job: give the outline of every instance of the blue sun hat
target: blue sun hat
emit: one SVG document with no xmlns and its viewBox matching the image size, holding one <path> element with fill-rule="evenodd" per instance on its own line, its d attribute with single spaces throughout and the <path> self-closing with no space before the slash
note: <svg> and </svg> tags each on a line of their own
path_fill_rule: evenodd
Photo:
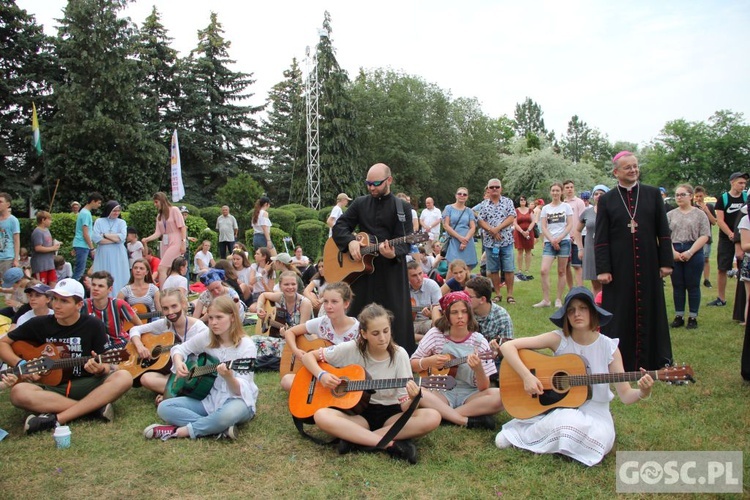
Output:
<svg viewBox="0 0 750 500">
<path fill-rule="evenodd" d="M 604 327 L 612 318 L 612 314 L 604 309 L 596 305 L 593 294 L 588 288 L 582 287 L 573 287 L 566 296 L 562 306 L 550 316 L 549 320 L 558 327 L 563 328 L 565 315 L 571 301 L 577 299 L 584 301 L 589 307 L 597 312 L 599 319 L 599 325 Z"/>
</svg>

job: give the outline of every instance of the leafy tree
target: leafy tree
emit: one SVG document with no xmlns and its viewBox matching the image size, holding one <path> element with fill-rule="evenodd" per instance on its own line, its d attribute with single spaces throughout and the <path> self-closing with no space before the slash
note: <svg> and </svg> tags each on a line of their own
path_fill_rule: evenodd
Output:
<svg viewBox="0 0 750 500">
<path fill-rule="evenodd" d="M 568 127 L 566 135 L 561 140 L 562 154 L 574 163 L 580 162 L 585 152 L 591 128 L 576 115 L 574 115 L 568 123 Z"/>
<path fill-rule="evenodd" d="M 262 139 L 262 157 L 265 163 L 263 183 L 269 196 L 280 203 L 303 200 L 306 195 L 306 183 L 296 182 L 297 190 L 292 194 L 292 183 L 294 179 L 303 180 L 307 178 L 306 163 L 306 134 L 305 103 L 303 97 L 302 73 L 295 58 L 290 67 L 283 74 L 285 79 L 273 86 L 267 100 L 268 114 L 261 127 Z"/>
<path fill-rule="evenodd" d="M 543 112 L 540 106 L 529 97 L 527 97 L 524 102 L 516 105 L 514 117 L 516 136 L 527 138 L 527 145 L 529 149 L 538 149 L 542 146 L 541 142 L 541 138 L 546 136 L 548 133 L 544 123 Z"/>
<path fill-rule="evenodd" d="M 160 23 L 160 16 L 154 5 L 151 13 L 145 20 L 139 31 L 139 38 L 137 46 L 137 55 L 140 71 L 138 88 L 142 96 L 143 104 L 141 111 L 142 119 L 149 138 L 160 143 L 163 148 L 162 153 L 165 158 L 169 157 L 170 151 L 171 135 L 176 126 L 175 122 L 176 102 L 179 95 L 179 87 L 177 79 L 177 51 L 170 46 L 172 38 L 168 36 L 166 28 Z"/>
<path fill-rule="evenodd" d="M 31 128 L 32 102 L 36 105 L 39 118 L 43 128 L 42 133 L 43 146 L 47 140 L 46 118 L 50 115 L 52 103 L 50 92 L 54 69 L 51 39 L 44 35 L 42 28 L 28 12 L 20 8 L 11 0 L 0 0 L 0 184 L 3 190 L 28 199 L 32 184 L 41 174 L 43 158 L 39 158 L 31 144 Z"/>
<path fill-rule="evenodd" d="M 128 0 L 70 0 L 66 5 L 56 41 L 56 51 L 63 75 L 53 83 L 57 100 L 57 109 L 48 134 L 46 172 L 48 183 L 60 179 L 57 199 L 64 206 L 74 198 L 79 198 L 93 190 L 101 191 L 107 198 L 114 198 L 123 203 L 140 199 L 144 192 L 154 191 L 156 187 L 154 172 L 167 168 L 168 162 L 159 143 L 147 137 L 140 115 L 141 100 L 137 98 L 136 84 L 137 64 L 133 57 L 135 49 L 135 28 L 129 19 L 117 17 L 127 4 Z"/>
<path fill-rule="evenodd" d="M 178 124 L 183 175 L 187 200 L 213 199 L 215 192 L 229 178 L 241 172 L 251 172 L 254 166 L 249 158 L 257 155 L 258 137 L 258 125 L 254 115 L 263 108 L 242 103 L 253 97 L 248 88 L 255 82 L 251 73 L 233 72 L 228 67 L 235 62 L 229 58 L 228 51 L 232 43 L 223 38 L 224 32 L 215 13 L 211 13 L 209 26 L 198 32 L 198 46 L 183 63 L 181 78 L 181 96 L 178 102 L 179 110 Z"/>
<path fill-rule="evenodd" d="M 319 101 L 320 173 L 320 204 L 331 204 L 339 192 L 354 193 L 359 192 L 367 169 L 369 165 L 359 162 L 358 139 L 355 121 L 355 110 L 349 92 L 350 81 L 346 71 L 341 68 L 336 58 L 331 35 L 332 31 L 330 14 L 326 11 L 324 15 L 323 28 L 328 35 L 321 36 L 317 46 L 318 78 L 320 89 Z"/>
</svg>

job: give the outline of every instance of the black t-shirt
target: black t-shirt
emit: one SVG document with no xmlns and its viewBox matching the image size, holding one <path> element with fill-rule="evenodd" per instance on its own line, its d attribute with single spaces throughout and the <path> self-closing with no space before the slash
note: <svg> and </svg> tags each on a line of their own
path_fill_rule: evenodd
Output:
<svg viewBox="0 0 750 500">
<path fill-rule="evenodd" d="M 77 322 L 69 326 L 60 325 L 53 315 L 36 316 L 7 334 L 12 341 L 23 340 L 38 344 L 49 342 L 64 344 L 69 348 L 71 358 L 78 358 L 84 356 L 90 356 L 92 350 L 98 354 L 104 352 L 107 341 L 107 336 L 105 324 L 94 316 L 81 315 Z M 94 376 L 80 366 L 73 367 L 73 377 L 83 377 Z"/>
<path fill-rule="evenodd" d="M 740 218 L 743 214 L 740 210 L 745 203 L 746 203 L 742 193 L 737 197 L 733 197 L 730 193 L 726 193 L 727 201 L 726 206 L 724 202 L 725 195 L 723 194 L 719 196 L 715 205 L 715 211 L 724 211 L 724 221 L 733 232 Z M 719 232 L 719 238 L 728 241 L 728 237 L 721 229 Z"/>
</svg>

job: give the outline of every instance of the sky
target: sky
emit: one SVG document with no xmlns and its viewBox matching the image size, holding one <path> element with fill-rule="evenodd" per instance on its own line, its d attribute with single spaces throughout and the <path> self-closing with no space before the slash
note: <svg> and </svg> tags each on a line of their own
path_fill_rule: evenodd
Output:
<svg viewBox="0 0 750 500">
<path fill-rule="evenodd" d="M 271 87 L 279 81 L 295 56 L 302 64 L 307 46 L 315 47 L 326 9 L 332 14 L 332 40 L 339 63 L 353 79 L 360 69 L 388 68 L 419 77 L 459 97 L 476 97 L 486 115 L 513 117 L 516 104 L 530 97 L 541 106 L 546 127 L 562 137 L 573 114 L 608 136 L 610 141 L 629 141 L 642 145 L 654 140 L 667 122 L 681 118 L 691 121 L 706 121 L 716 110 L 729 109 L 750 116 L 750 68 L 746 52 L 750 45 L 750 2 L 681 0 L 567 0 L 563 1 L 463 0 L 411 0 L 368 2 L 345 0 L 279 0 L 272 2 L 229 0 L 136 0 L 123 13 L 139 25 L 155 5 L 173 41 L 172 46 L 184 56 L 197 45 L 197 31 L 209 25 L 211 12 L 216 12 L 231 46 L 228 54 L 237 61 L 233 69 L 255 75 L 253 104 L 263 104 Z M 33 14 L 48 34 L 54 34 L 66 0 L 15 0 L 20 7 Z"/>
</svg>

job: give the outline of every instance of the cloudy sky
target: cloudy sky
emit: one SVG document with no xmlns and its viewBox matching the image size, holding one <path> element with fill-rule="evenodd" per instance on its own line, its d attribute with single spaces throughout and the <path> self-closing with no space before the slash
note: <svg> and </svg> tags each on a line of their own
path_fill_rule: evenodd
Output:
<svg viewBox="0 0 750 500">
<path fill-rule="evenodd" d="M 654 139 L 667 121 L 675 119 L 705 120 L 717 110 L 728 109 L 750 115 L 750 68 L 746 52 L 750 45 L 750 2 L 681 0 L 535 1 L 485 0 L 411 0 L 368 2 L 345 0 L 318 0 L 265 2 L 230 0 L 136 0 L 125 12 L 139 25 L 155 5 L 174 40 L 173 47 L 184 55 L 196 46 L 198 30 L 207 27 L 211 10 L 216 12 L 231 45 L 230 56 L 237 60 L 236 70 L 255 73 L 255 103 L 263 103 L 271 86 L 281 80 L 293 57 L 304 60 L 306 46 L 315 46 L 325 9 L 332 13 L 332 40 L 341 66 L 354 77 L 360 68 L 389 68 L 416 75 L 451 92 L 454 97 L 476 97 L 489 116 L 513 115 L 516 104 L 529 96 L 541 105 L 547 127 L 563 135 L 573 114 L 609 136 L 610 141 L 622 140 L 644 143 Z M 17 0 L 18 5 L 35 15 L 48 33 L 53 34 L 66 0 Z"/>
</svg>

